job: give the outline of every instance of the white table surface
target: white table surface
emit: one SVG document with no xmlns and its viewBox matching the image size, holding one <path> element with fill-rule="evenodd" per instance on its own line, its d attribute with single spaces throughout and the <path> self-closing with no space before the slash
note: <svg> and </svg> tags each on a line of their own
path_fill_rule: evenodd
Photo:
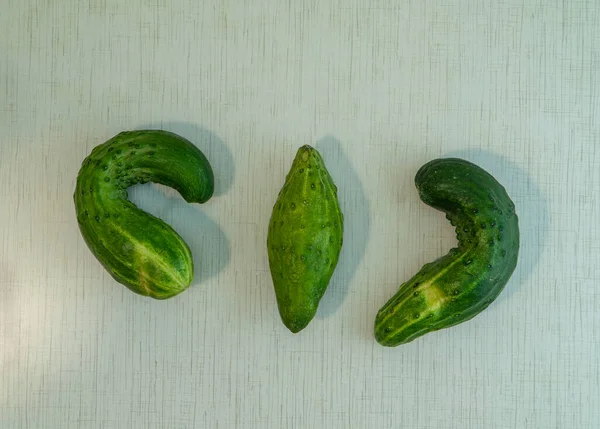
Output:
<svg viewBox="0 0 600 429">
<path fill-rule="evenodd" d="M 100 0 L 3 0 L 0 10 L 0 308 L 0 428 L 174 428 L 384 428 L 589 429 L 600 427 L 600 5 L 596 0 L 405 0 L 292 1 Z M 86 247 L 77 228 L 72 197 L 78 166 L 91 149 L 124 129 L 163 128 L 187 137 L 206 153 L 216 172 L 216 196 L 205 205 L 188 205 L 172 189 L 148 184 L 131 190 L 132 201 L 174 226 L 189 243 L 199 267 L 193 287 L 176 298 L 161 302 L 135 295 L 111 279 Z M 468 323 L 430 334 L 400 348 L 381 348 L 373 338 L 374 315 L 401 284 L 426 263 L 454 246 L 454 232 L 443 215 L 420 202 L 412 180 L 417 169 L 431 158 L 453 155 L 474 161 L 495 175 L 514 199 L 520 219 L 522 244 L 519 265 L 504 292 L 490 308 Z M 341 260 L 315 320 L 297 336 L 288 332 L 279 319 L 267 262 L 266 235 L 270 211 L 298 146 L 309 143 L 319 148 L 338 187 L 347 223 Z"/>
</svg>

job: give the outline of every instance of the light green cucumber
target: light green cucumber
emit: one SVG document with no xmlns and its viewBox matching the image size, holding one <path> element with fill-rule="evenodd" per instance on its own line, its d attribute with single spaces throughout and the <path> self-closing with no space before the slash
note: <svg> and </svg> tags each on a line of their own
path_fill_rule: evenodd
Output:
<svg viewBox="0 0 600 429">
<path fill-rule="evenodd" d="M 306 144 L 298 150 L 284 185 L 279 194 L 270 218 L 267 242 L 269 263 L 279 311 L 282 321 L 291 332 L 296 333 L 305 328 L 314 317 L 320 301 L 324 294 L 338 262 L 343 240 L 343 216 L 340 209 L 337 196 L 337 189 L 318 151 Z"/>
</svg>

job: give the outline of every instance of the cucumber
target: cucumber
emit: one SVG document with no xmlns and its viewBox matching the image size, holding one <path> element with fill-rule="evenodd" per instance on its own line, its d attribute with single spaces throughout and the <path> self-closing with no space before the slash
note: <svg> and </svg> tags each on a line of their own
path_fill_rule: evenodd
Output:
<svg viewBox="0 0 600 429">
<path fill-rule="evenodd" d="M 415 185 L 423 202 L 445 213 L 447 218 L 456 229 L 458 246 L 442 257 L 426 265 L 409 280 L 401 285 L 398 291 L 378 312 L 375 322 L 375 338 L 380 345 L 393 347 L 410 342 L 430 332 L 450 327 L 469 320 L 486 309 L 499 295 L 510 278 L 517 264 L 519 249 L 519 229 L 515 206 L 503 186 L 491 175 L 479 166 L 462 159 L 448 158 L 433 160 L 422 166 L 415 176 Z"/>
<path fill-rule="evenodd" d="M 325 292 L 336 267 L 343 242 L 343 218 L 337 196 L 337 189 L 318 151 L 307 144 L 299 149 L 273 209 L 269 224 L 267 243 L 270 272 L 272 277 L 280 316 L 284 324 L 291 332 L 296 333 L 305 328 L 315 316 L 319 303 Z"/>
<path fill-rule="evenodd" d="M 203 203 L 209 200 L 214 191 L 214 176 L 211 166 L 202 152 L 186 139 L 173 133 L 160 130 L 124 131 L 104 143 L 94 148 L 82 164 L 77 177 L 74 201 L 79 228 L 85 242 L 93 254 L 116 281 L 138 294 L 158 299 L 165 299 L 175 296 L 188 288 L 193 279 L 194 268 L 191 251 L 182 238 L 168 225 L 160 219 L 140 209 L 128 200 L 127 188 L 139 183 L 156 182 L 176 189 L 187 202 Z"/>
</svg>

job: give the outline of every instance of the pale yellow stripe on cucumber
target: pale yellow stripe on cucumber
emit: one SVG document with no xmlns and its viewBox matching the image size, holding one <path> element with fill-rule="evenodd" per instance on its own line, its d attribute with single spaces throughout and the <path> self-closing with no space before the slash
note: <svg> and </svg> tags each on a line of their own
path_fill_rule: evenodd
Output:
<svg viewBox="0 0 600 429">
<path fill-rule="evenodd" d="M 438 290 L 439 294 L 443 294 L 437 287 L 433 285 L 436 281 L 446 273 L 455 265 L 463 260 L 466 255 L 466 252 L 464 252 L 453 261 L 444 268 L 436 273 L 436 275 L 430 279 L 426 281 L 421 283 L 415 291 L 419 291 L 424 293 L 428 288 L 434 288 Z M 393 316 L 395 311 L 390 311 L 379 323 L 383 323 Z M 395 308 L 399 307 L 412 297 L 412 294 L 408 294 L 406 298 L 399 303 L 394 306 Z"/>
<path fill-rule="evenodd" d="M 126 237 L 130 243 L 137 243 L 132 246 L 136 249 L 138 259 L 137 257 L 138 269 L 138 280 L 142 283 L 141 285 L 147 292 L 151 292 L 148 286 L 148 277 L 142 268 L 141 257 L 144 257 L 148 259 L 153 259 L 156 264 L 162 268 L 165 273 L 169 273 L 172 278 L 178 280 L 180 284 L 186 284 L 178 271 L 173 269 L 173 267 L 167 264 L 163 263 L 160 259 L 150 258 L 155 255 L 142 245 L 129 234 L 118 224 L 113 224 L 114 228 L 119 231 L 119 233 Z"/>
<path fill-rule="evenodd" d="M 438 310 L 449 298 L 436 286 L 431 285 L 423 290 L 422 294 L 426 303 L 428 307 L 427 312 L 434 312 Z"/>
<path fill-rule="evenodd" d="M 429 285 L 427 288 L 422 291 L 423 297 L 426 302 L 428 307 L 426 311 L 418 315 L 418 317 L 413 317 L 411 322 L 402 326 L 394 331 L 387 333 L 388 338 L 392 338 L 402 331 L 408 328 L 422 319 L 429 317 L 426 315 L 433 315 L 449 298 L 436 286 Z"/>
</svg>

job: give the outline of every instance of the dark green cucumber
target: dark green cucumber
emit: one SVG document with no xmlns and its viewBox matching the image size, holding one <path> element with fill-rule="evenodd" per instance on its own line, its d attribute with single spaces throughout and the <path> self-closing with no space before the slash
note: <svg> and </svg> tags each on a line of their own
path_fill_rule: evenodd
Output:
<svg viewBox="0 0 600 429">
<path fill-rule="evenodd" d="M 284 325 L 294 334 L 305 328 L 314 317 L 319 303 L 325 292 L 337 264 L 343 241 L 343 216 L 340 209 L 337 196 L 337 189 L 318 151 L 306 144 L 298 150 L 284 185 L 279 194 L 270 219 L 267 242 L 269 263 L 280 315 Z"/>
<path fill-rule="evenodd" d="M 519 227 L 514 205 L 504 187 L 482 168 L 462 159 L 449 158 L 430 161 L 419 169 L 415 177 L 415 184 L 423 202 L 444 212 L 456 230 L 458 245 L 446 255 L 431 263 L 427 264 L 412 278 L 400 286 L 399 291 L 378 312 L 375 323 L 375 338 L 382 345 L 392 347 L 407 343 L 432 331 L 450 327 L 469 320 L 487 308 L 500 294 L 516 267 L 519 249 Z"/>
<path fill-rule="evenodd" d="M 194 268 L 191 251 L 182 238 L 168 225 L 160 219 L 141 210 L 128 200 L 128 188 L 133 185 L 151 182 L 159 183 L 176 189 L 187 202 L 205 203 L 213 195 L 214 181 L 212 168 L 203 153 L 185 138 L 169 132 L 159 130 L 123 131 L 106 142 L 94 148 L 84 161 L 78 174 L 74 200 L 79 228 L 86 243 L 94 255 L 115 280 L 136 293 L 158 299 L 170 298 L 188 288 L 192 281 Z"/>
</svg>

